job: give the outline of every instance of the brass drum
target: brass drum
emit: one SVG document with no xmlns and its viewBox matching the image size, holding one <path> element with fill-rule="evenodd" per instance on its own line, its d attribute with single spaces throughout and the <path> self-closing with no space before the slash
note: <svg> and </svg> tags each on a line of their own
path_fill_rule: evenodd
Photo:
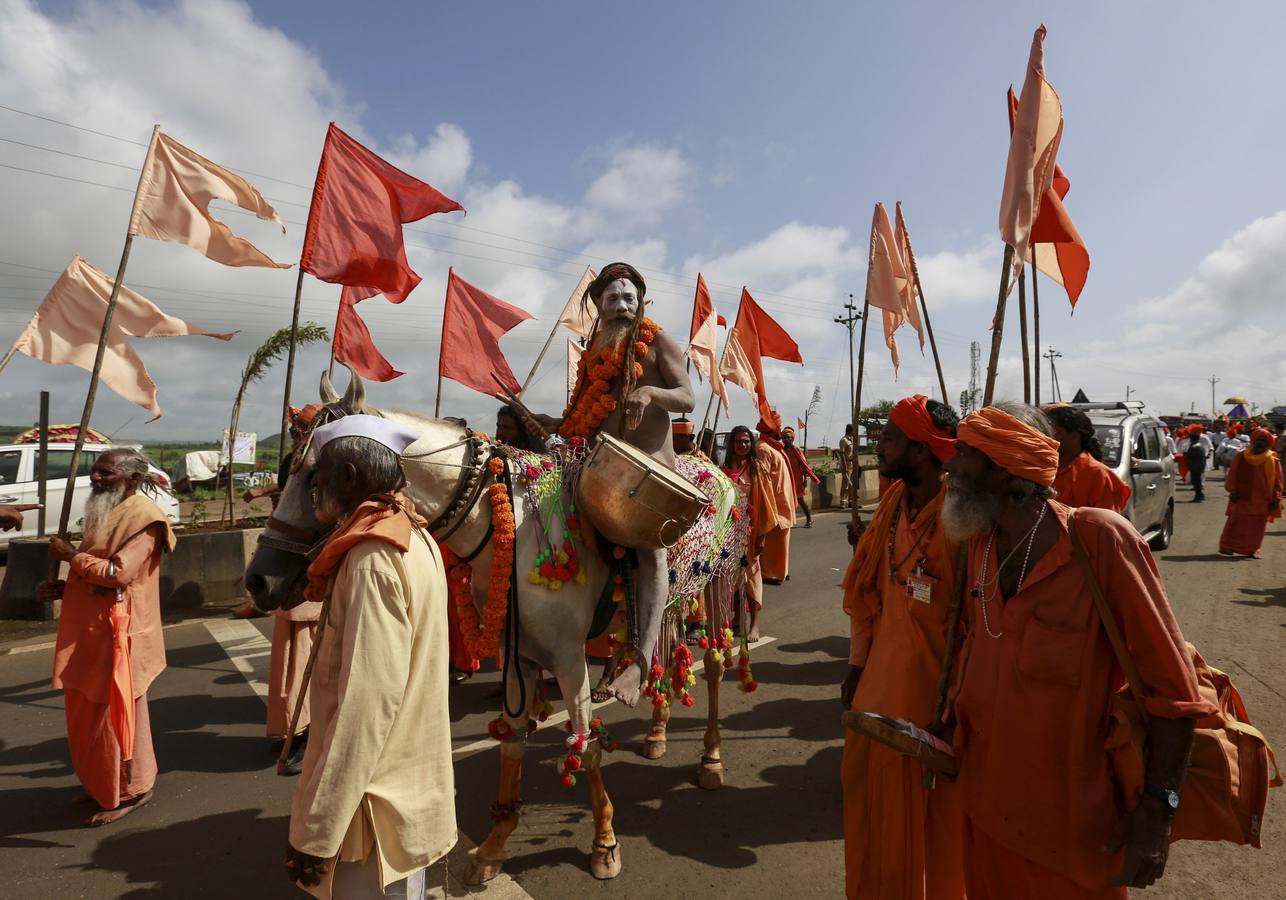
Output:
<svg viewBox="0 0 1286 900">
<path fill-rule="evenodd" d="M 635 447 L 609 435 L 599 435 L 581 473 L 577 493 L 577 508 L 609 540 L 621 546 L 643 550 L 667 549 L 677 543 L 701 516 L 710 501 L 698 488 L 676 472 Z"/>
</svg>

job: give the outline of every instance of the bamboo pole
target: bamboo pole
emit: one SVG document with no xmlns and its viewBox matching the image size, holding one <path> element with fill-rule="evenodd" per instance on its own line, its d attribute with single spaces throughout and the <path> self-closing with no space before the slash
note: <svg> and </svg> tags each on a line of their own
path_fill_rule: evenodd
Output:
<svg viewBox="0 0 1286 900">
<path fill-rule="evenodd" d="M 861 472 L 859 462 L 858 444 L 861 406 L 860 401 L 864 375 L 864 361 L 868 321 L 870 307 L 869 296 L 864 300 L 861 332 L 859 343 L 857 377 L 852 408 L 853 438 L 854 442 L 852 468 L 852 475 L 850 481 L 850 502 L 852 523 L 860 529 L 862 525 L 860 518 L 860 480 Z"/>
<path fill-rule="evenodd" d="M 1028 338 L 1026 294 L 1027 268 L 1025 266 L 1019 276 L 1018 283 L 1020 330 L 1021 353 L 1023 369 L 1024 403 L 1031 403 L 1031 385 L 1030 358 Z"/>
<path fill-rule="evenodd" d="M 992 338 L 983 399 L 983 406 L 989 406 L 993 403 L 999 356 L 1003 335 L 1004 319 L 1009 288 L 1009 277 L 1014 251 L 1012 246 L 1006 244 L 1002 265 L 1002 272 L 995 316 L 993 323 Z"/>
<path fill-rule="evenodd" d="M 1034 242 L 1031 246 L 1032 250 L 1032 264 L 1031 269 L 1033 313 L 1033 344 L 1035 351 L 1035 364 L 1033 368 L 1033 402 L 1036 406 L 1040 405 L 1041 388 L 1040 365 L 1040 320 L 1038 286 L 1038 277 L 1039 271 L 1036 264 L 1036 257 L 1038 245 Z"/>
<path fill-rule="evenodd" d="M 530 385 L 538 369 L 557 334 L 558 329 L 560 322 L 556 320 L 543 347 L 537 357 L 530 371 L 517 394 L 520 399 Z"/>
<path fill-rule="evenodd" d="M 335 349 L 344 303 L 343 290 L 341 287 L 341 293 L 335 321 L 335 325 L 331 335 L 332 339 L 330 358 L 327 373 L 328 378 L 333 382 L 334 366 L 336 359 Z"/>
<path fill-rule="evenodd" d="M 0 361 L 0 371 L 2 371 L 9 363 L 17 351 L 17 346 L 15 341 L 15 345 L 8 350 Z"/>
<path fill-rule="evenodd" d="M 291 329 L 279 437 L 279 459 L 285 456 L 286 450 L 286 441 L 288 433 L 290 398 L 292 386 L 300 312 L 302 285 L 304 272 L 301 264 L 297 276 L 297 282 L 294 300 Z"/>
<path fill-rule="evenodd" d="M 922 285 L 918 271 L 918 265 L 910 242 L 909 233 L 903 216 L 902 221 L 903 232 L 906 237 L 915 289 L 919 297 L 922 316 L 928 336 L 941 392 L 943 403 L 950 405 L 946 388 L 941 361 L 926 304 Z"/>
<path fill-rule="evenodd" d="M 37 537 L 45 537 L 46 528 L 47 478 L 49 425 L 49 391 L 41 391 L 39 409 L 39 447 L 37 459 L 37 499 L 39 506 L 37 517 Z"/>
<path fill-rule="evenodd" d="M 68 469 L 67 481 L 59 519 L 58 536 L 66 540 L 81 455 L 91 419 L 106 348 L 106 344 L 128 262 L 134 234 L 128 228 L 114 284 L 104 315 L 89 385 Z M 138 207 L 144 174 L 155 151 L 159 128 L 156 124 L 151 137 L 131 208 L 130 221 L 131 227 Z M 59 560 L 51 560 L 49 581 L 57 580 L 60 564 Z"/>
</svg>

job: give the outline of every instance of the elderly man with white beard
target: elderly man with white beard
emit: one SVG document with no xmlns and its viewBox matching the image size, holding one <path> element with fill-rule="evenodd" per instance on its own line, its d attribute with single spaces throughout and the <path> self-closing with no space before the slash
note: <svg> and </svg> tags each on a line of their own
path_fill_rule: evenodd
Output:
<svg viewBox="0 0 1286 900">
<path fill-rule="evenodd" d="M 148 459 L 140 450 L 124 448 L 101 454 L 90 472 L 91 495 L 85 506 L 82 541 L 78 549 L 59 537 L 51 538 L 49 556 L 69 564 L 68 580 L 41 583 L 37 593 L 43 601 L 62 599 L 54 660 L 53 687 L 63 689 L 71 763 L 86 792 L 77 802 L 94 802 L 99 808 L 85 823 L 94 827 L 114 822 L 150 801 L 157 772 L 146 697 L 149 686 L 166 666 L 160 607 L 159 574 L 161 554 L 174 548 L 175 539 L 164 513 L 138 490 L 151 482 Z M 122 752 L 130 738 L 118 731 L 130 718 L 110 709 L 113 683 L 132 684 L 132 753 Z M 113 619 L 128 622 L 127 659 L 122 659 L 113 646 Z"/>
<path fill-rule="evenodd" d="M 968 896 L 995 898 L 1127 898 L 1127 886 L 1147 887 L 1164 873 L 1171 820 L 1177 809 L 1193 737 L 1193 718 L 1215 711 L 1198 693 L 1193 664 L 1150 552 L 1130 523 L 1113 511 L 1093 508 L 1071 509 L 1053 498 L 1059 455 L 1048 419 L 1038 410 L 1020 403 L 1001 403 L 966 417 L 957 428 L 957 454 L 945 464 L 948 488 L 940 519 L 951 540 L 969 543 L 968 596 L 964 610 L 966 637 L 955 703 L 955 750 L 959 763 L 957 787 L 964 815 L 965 885 Z M 1148 722 L 1145 786 L 1141 796 L 1119 799 L 1103 734 L 1111 699 L 1126 683 L 1093 598 L 1093 580 L 1099 583 L 1140 674 Z M 1085 552 L 1087 569 L 1077 562 L 1076 541 Z"/>
</svg>

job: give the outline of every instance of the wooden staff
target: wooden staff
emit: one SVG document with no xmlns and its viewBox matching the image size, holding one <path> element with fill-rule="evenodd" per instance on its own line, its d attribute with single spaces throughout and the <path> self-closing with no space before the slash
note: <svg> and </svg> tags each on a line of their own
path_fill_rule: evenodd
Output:
<svg viewBox="0 0 1286 900">
<path fill-rule="evenodd" d="M 510 405 L 518 415 L 527 431 L 545 442 L 552 436 L 534 416 L 521 400 L 493 371 L 490 376 L 500 388 L 503 393 L 496 395 L 497 399 Z"/>
<path fill-rule="evenodd" d="M 945 383 L 942 366 L 931 323 L 918 270 L 918 264 L 911 246 L 908 230 L 903 216 L 902 221 L 903 232 L 906 237 L 915 289 L 919 296 L 920 307 L 926 331 L 928 335 L 942 397 L 943 403 L 950 404 Z"/>
<path fill-rule="evenodd" d="M 942 728 L 955 661 L 955 655 L 959 642 L 957 632 L 966 594 L 968 570 L 968 543 L 962 543 L 959 548 L 946 629 L 946 640 L 933 717 L 928 724 L 928 731 L 938 737 L 943 737 Z M 932 787 L 933 773 L 927 769 L 924 773 L 924 787 Z"/>
<path fill-rule="evenodd" d="M 1021 352 L 1023 368 L 1024 402 L 1031 403 L 1031 379 L 1027 321 L 1026 287 L 1027 275 L 1026 266 L 1019 275 L 1018 284 L 1020 327 Z"/>
<path fill-rule="evenodd" d="M 79 464 L 90 423 L 105 354 L 107 340 L 129 258 L 133 237 L 133 221 L 139 205 L 143 176 L 154 153 L 159 133 L 159 125 L 155 125 L 140 176 L 131 210 L 130 221 L 117 273 L 104 315 L 88 390 L 68 469 L 67 479 L 59 521 L 58 537 L 67 540 L 69 522 Z M 49 581 L 56 580 L 59 572 L 60 562 L 52 559 L 50 566 Z"/>
<path fill-rule="evenodd" d="M 853 448 L 852 473 L 850 481 L 850 498 L 851 516 L 853 524 L 860 529 L 862 525 L 860 517 L 860 489 L 861 471 L 859 463 L 858 443 L 861 406 L 860 402 L 864 373 L 864 361 L 867 330 L 870 306 L 869 292 L 863 303 L 862 324 L 859 345 L 858 368 L 852 410 L 853 438 L 854 444 Z"/>
<path fill-rule="evenodd" d="M 993 323 L 992 338 L 984 391 L 983 406 L 990 406 L 993 402 L 999 357 L 1002 340 L 1009 285 L 1009 279 L 1014 251 L 1012 246 L 1006 244 L 1002 265 L 1002 272 L 995 316 Z"/>
<path fill-rule="evenodd" d="M 1033 343 L 1035 351 L 1033 403 L 1039 407 L 1041 394 L 1040 385 L 1040 345 L 1040 323 L 1038 289 L 1038 269 L 1036 263 L 1036 259 L 1038 244 L 1034 243 L 1031 245 L 1032 253 L 1031 277 L 1032 281 L 1033 321 Z"/>
<path fill-rule="evenodd" d="M 293 746 L 297 725 L 301 715 L 304 703 L 308 697 L 308 690 L 317 657 L 325 635 L 331 599 L 329 592 L 324 600 L 318 622 L 316 634 L 303 675 L 296 702 L 277 763 L 276 771 L 279 776 L 287 775 L 286 768 Z"/>
</svg>

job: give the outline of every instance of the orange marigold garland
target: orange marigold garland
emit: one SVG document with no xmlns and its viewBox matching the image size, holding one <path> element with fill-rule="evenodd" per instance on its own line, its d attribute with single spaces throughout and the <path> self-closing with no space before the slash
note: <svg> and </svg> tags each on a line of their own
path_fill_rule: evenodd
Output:
<svg viewBox="0 0 1286 900">
<path fill-rule="evenodd" d="M 488 487 L 487 494 L 492 510 L 492 537 L 490 543 L 492 550 L 487 596 L 480 619 L 471 591 L 472 568 L 464 563 L 453 566 L 447 581 L 459 615 L 464 640 L 470 656 L 480 659 L 499 656 L 499 639 L 506 618 L 514 555 L 515 517 L 506 484 L 498 481 Z M 498 479 L 503 472 L 505 463 L 501 457 L 493 457 L 488 464 L 490 472 Z"/>
<path fill-rule="evenodd" d="M 593 435 L 616 408 L 617 401 L 612 392 L 613 382 L 621 375 L 626 355 L 626 344 L 604 346 L 591 360 L 589 353 L 582 356 L 578 364 L 577 383 L 572 402 L 565 410 L 559 432 L 561 436 L 587 438 Z M 661 327 L 653 321 L 644 317 L 633 349 L 635 358 L 640 359 L 648 355 L 650 346 Z M 641 377 L 643 370 L 642 363 L 634 362 L 634 379 Z"/>
</svg>

